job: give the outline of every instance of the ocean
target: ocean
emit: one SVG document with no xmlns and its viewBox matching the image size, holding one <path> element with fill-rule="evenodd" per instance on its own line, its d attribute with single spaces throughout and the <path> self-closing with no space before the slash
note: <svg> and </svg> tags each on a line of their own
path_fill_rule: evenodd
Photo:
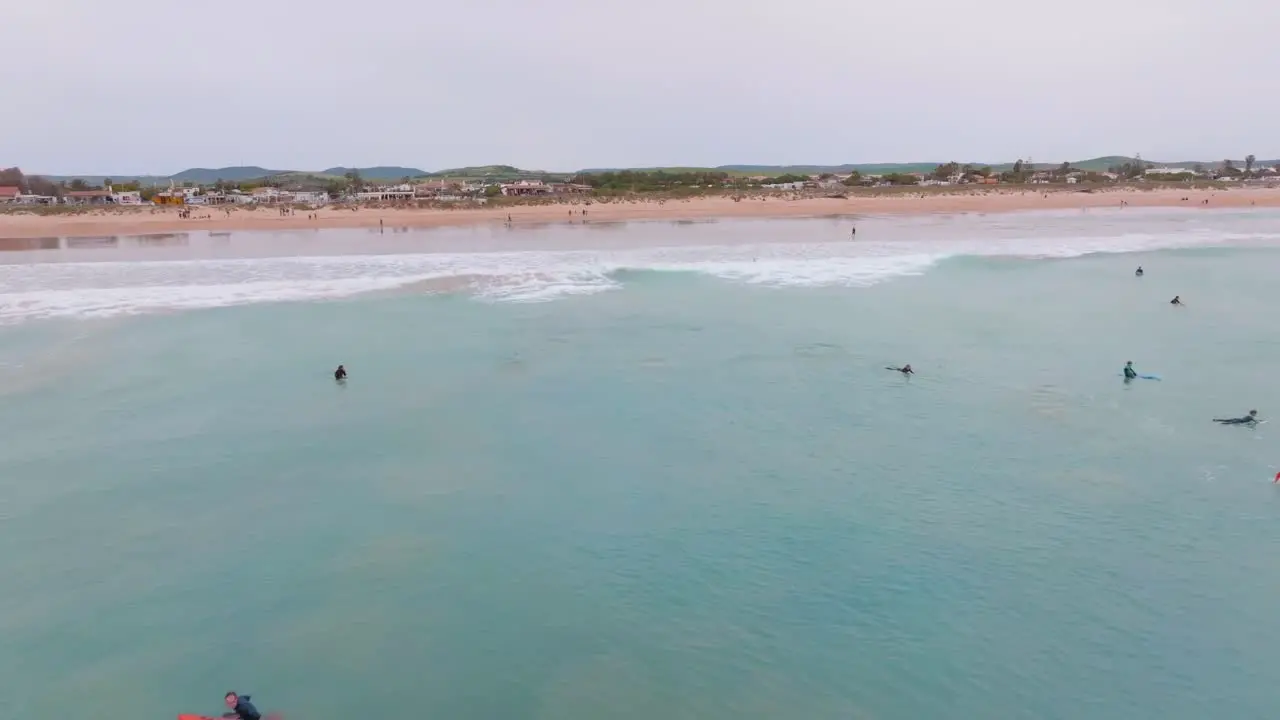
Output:
<svg viewBox="0 0 1280 720">
<path fill-rule="evenodd" d="M 0 271 L 0 718 L 171 718 L 179 712 L 220 713 L 222 693 L 236 689 L 288 720 L 439 718 L 639 719 L 1262 718 L 1280 706 L 1280 507 L 1278 426 L 1220 427 L 1212 417 L 1280 414 L 1280 323 L 1274 289 L 1280 264 L 1280 212 L 1128 209 L 1025 214 L 859 218 L 853 218 L 329 231 L 6 241 Z M 1127 361 L 1161 381 L 1122 381 Z M 339 362 L 351 373 L 341 386 L 331 376 Z M 884 368 L 912 363 L 911 379 Z"/>
</svg>

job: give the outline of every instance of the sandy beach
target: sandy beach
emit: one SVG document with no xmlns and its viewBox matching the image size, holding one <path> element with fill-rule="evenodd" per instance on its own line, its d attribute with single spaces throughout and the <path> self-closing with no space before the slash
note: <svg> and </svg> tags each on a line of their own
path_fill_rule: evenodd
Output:
<svg viewBox="0 0 1280 720">
<path fill-rule="evenodd" d="M 1224 190 L 1160 189 L 1151 190 L 1115 189 L 1097 191 L 1012 189 L 963 192 L 865 193 L 842 198 L 769 196 L 738 200 L 724 196 L 683 199 L 567 200 L 558 203 L 515 205 L 459 209 L 403 207 L 329 207 L 282 216 L 272 207 L 251 208 L 194 207 L 192 219 L 183 219 L 176 208 L 116 208 L 90 212 L 40 214 L 9 211 L 0 214 L 0 238 L 83 237 L 161 233 L 181 231 L 286 230 L 325 228 L 397 227 L 422 228 L 488 223 L 540 224 L 568 221 L 676 220 L 722 218 L 790 218 L 812 216 L 947 213 L 993 213 L 1039 210 L 1086 209 L 1100 207 L 1186 207 L 1191 208 L 1280 207 L 1280 187 Z"/>
</svg>

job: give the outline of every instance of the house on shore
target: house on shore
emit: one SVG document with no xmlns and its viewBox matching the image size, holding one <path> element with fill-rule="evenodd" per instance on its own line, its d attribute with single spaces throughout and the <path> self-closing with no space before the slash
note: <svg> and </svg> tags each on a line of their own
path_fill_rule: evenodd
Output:
<svg viewBox="0 0 1280 720">
<path fill-rule="evenodd" d="M 58 203 L 58 198 L 54 196 L 48 196 L 29 194 L 25 194 L 19 193 L 15 199 L 16 204 L 27 205 L 54 205 Z"/>
<path fill-rule="evenodd" d="M 355 193 L 356 200 L 362 202 L 374 202 L 399 201 L 414 200 L 415 192 L 413 186 L 406 184 L 392 186 Z"/>
<path fill-rule="evenodd" d="M 301 204 L 313 206 L 319 206 L 326 205 L 330 202 L 330 198 L 327 192 L 321 191 L 297 191 L 289 194 L 289 201 L 296 204 Z"/>
<path fill-rule="evenodd" d="M 507 183 L 500 186 L 502 195 L 507 196 L 528 196 L 547 195 L 552 194 L 553 190 L 551 186 L 544 183 L 540 180 L 520 180 L 513 183 Z"/>
<path fill-rule="evenodd" d="M 442 180 L 440 181 L 426 181 L 413 185 L 415 199 L 433 199 L 450 194 L 450 183 Z"/>
<path fill-rule="evenodd" d="M 112 191 L 111 199 L 113 203 L 118 205 L 133 206 L 141 206 L 143 203 L 140 191 Z"/>
<path fill-rule="evenodd" d="M 9 204 L 16 203 L 21 193 L 21 189 L 16 186 L 0 186 L 0 204 Z"/>
<path fill-rule="evenodd" d="M 250 193 L 251 201 L 255 203 L 271 204 L 279 202 L 283 199 L 282 194 L 278 188 L 270 187 L 261 187 L 253 189 Z"/>
<path fill-rule="evenodd" d="M 65 192 L 61 201 L 66 205 L 87 206 L 104 206 L 112 203 L 111 191 L 105 190 L 91 190 L 69 191 Z"/>
<path fill-rule="evenodd" d="M 1149 167 L 1144 169 L 1143 174 L 1147 175 L 1186 176 L 1191 177 L 1199 174 L 1193 169 L 1180 167 Z"/>
<path fill-rule="evenodd" d="M 551 186 L 554 194 L 563 195 L 573 195 L 590 194 L 594 188 L 590 185 L 575 183 L 569 183 L 553 183 Z"/>
</svg>

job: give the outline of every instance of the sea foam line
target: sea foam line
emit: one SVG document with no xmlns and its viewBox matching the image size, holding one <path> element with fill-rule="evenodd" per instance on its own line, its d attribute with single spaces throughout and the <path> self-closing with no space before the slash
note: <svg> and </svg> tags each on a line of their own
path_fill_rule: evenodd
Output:
<svg viewBox="0 0 1280 720">
<path fill-rule="evenodd" d="M 478 298 L 502 302 L 535 302 L 607 291 L 621 287 L 616 275 L 623 271 L 693 272 L 732 281 L 769 286 L 867 286 L 898 277 L 922 274 L 942 260 L 958 256 L 1068 258 L 1099 253 L 1119 253 L 1239 243 L 1277 243 L 1280 234 L 1225 233 L 1199 229 L 1166 234 L 1130 233 L 1122 235 L 879 242 L 778 243 L 751 245 L 693 246 L 606 251 L 444 253 L 125 262 L 52 263 L 0 265 L 0 322 L 9 323 L 38 318 L 105 316 L 271 302 L 304 301 L 344 297 L 454 278 L 468 278 L 467 288 Z"/>
</svg>

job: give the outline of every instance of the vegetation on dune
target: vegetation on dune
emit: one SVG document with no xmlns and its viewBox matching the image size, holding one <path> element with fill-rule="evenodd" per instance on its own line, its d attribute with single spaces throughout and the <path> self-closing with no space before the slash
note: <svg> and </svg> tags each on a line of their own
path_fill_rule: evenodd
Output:
<svg viewBox="0 0 1280 720">
<path fill-rule="evenodd" d="M 570 182 L 591 186 L 596 192 L 608 193 L 631 192 L 658 192 L 681 188 L 691 188 L 722 187 L 728 175 L 722 172 L 701 171 L 674 173 L 661 170 L 652 172 L 623 170 L 616 172 L 611 171 L 574 175 Z"/>
</svg>

